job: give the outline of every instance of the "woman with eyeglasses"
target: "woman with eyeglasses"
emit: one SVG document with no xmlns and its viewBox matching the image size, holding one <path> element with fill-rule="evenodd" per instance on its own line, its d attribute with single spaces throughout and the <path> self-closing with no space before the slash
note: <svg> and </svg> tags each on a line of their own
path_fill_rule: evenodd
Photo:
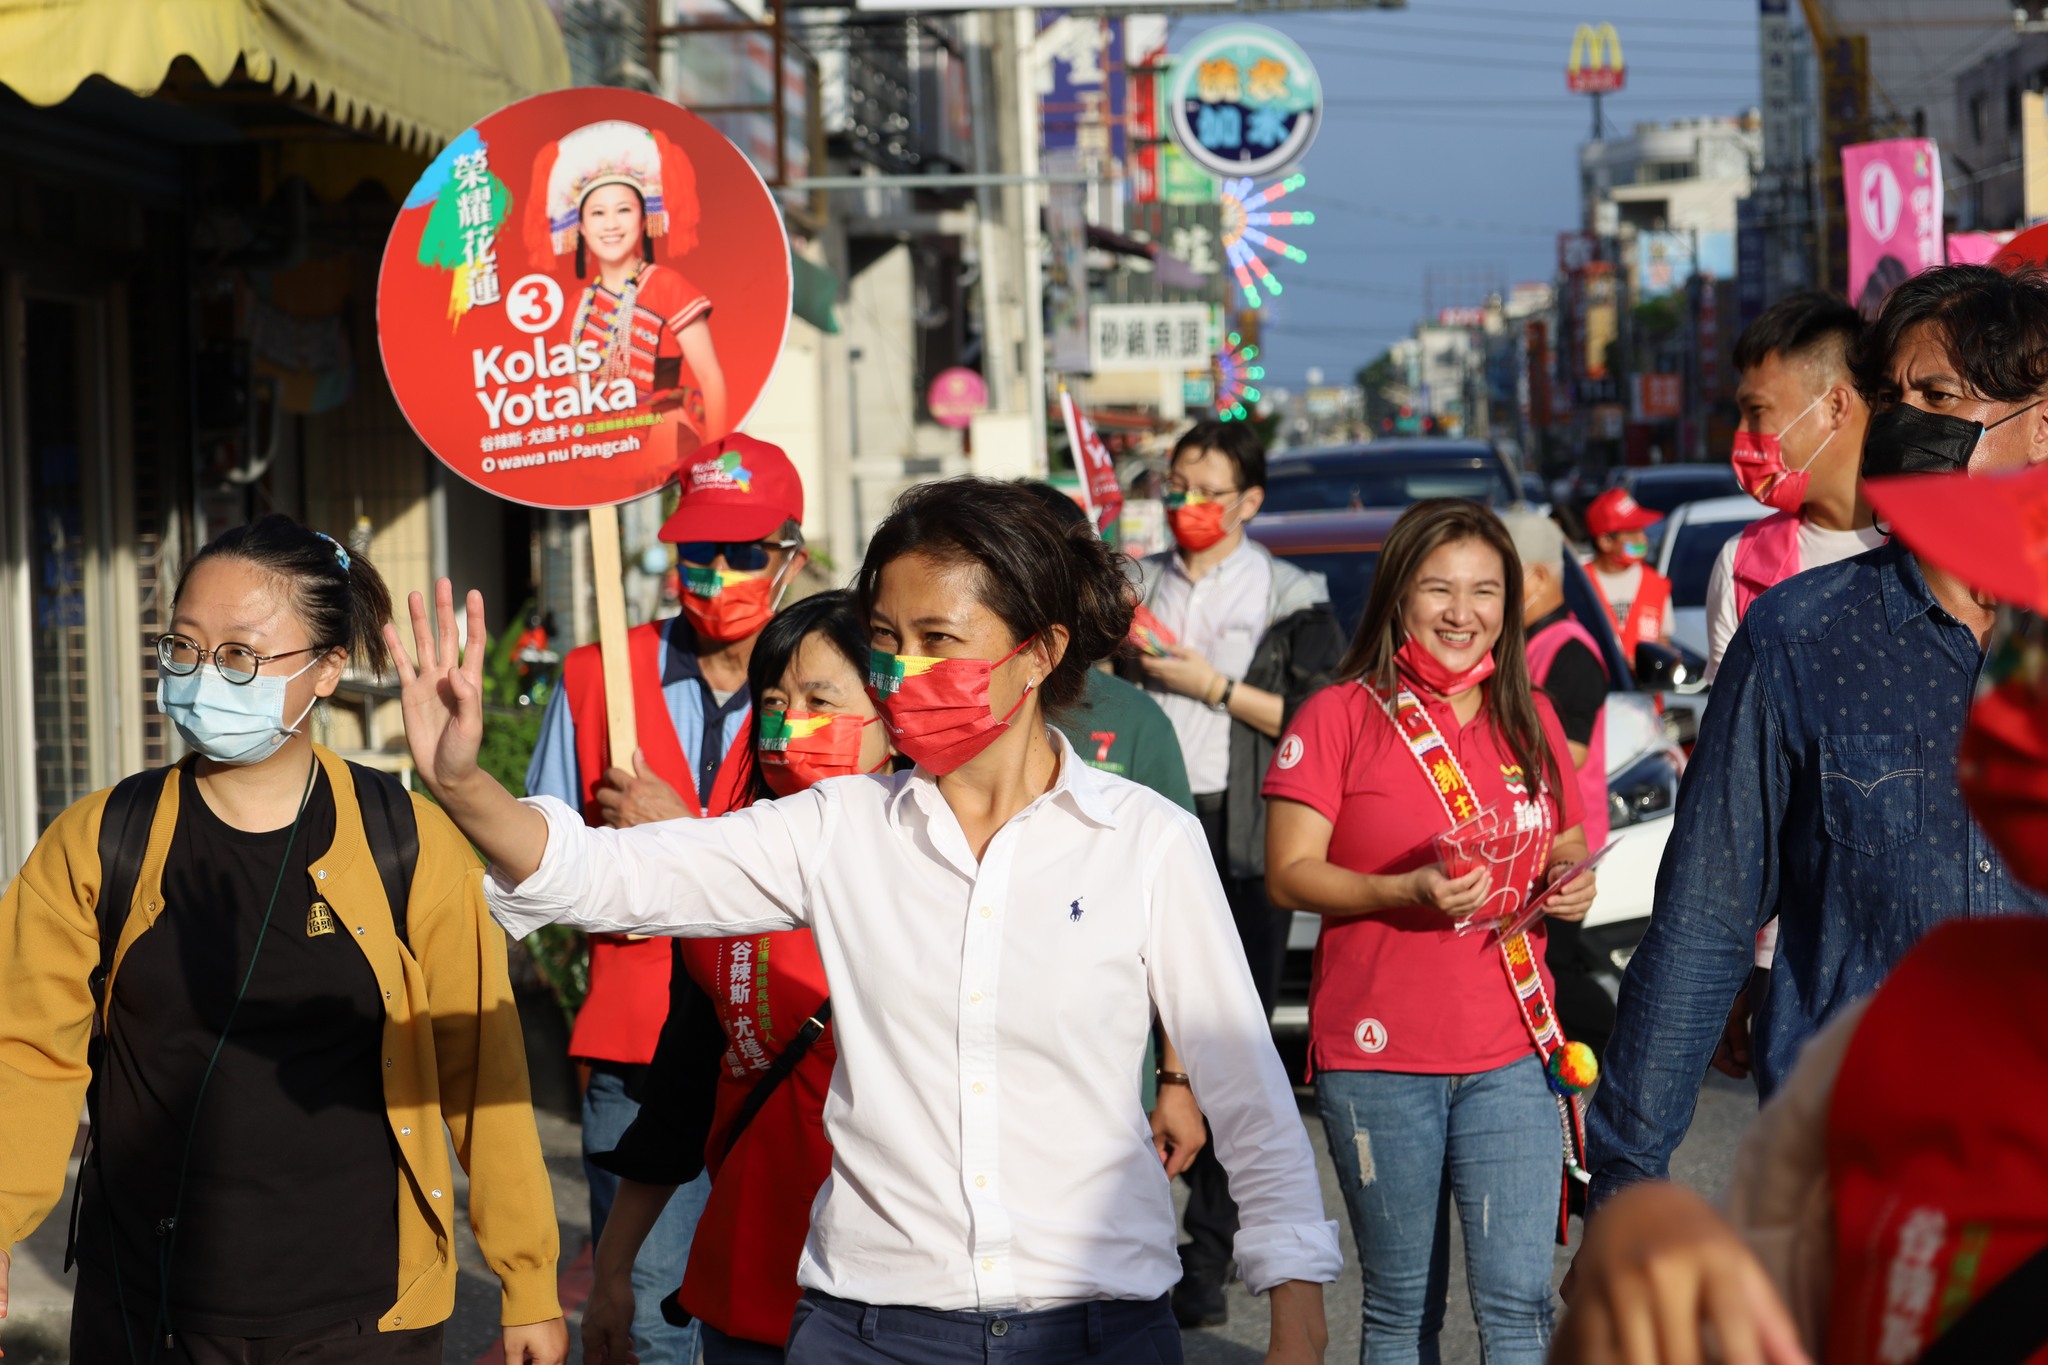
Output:
<svg viewBox="0 0 2048 1365">
<path fill-rule="evenodd" d="M 350 765 L 309 738 L 306 720 L 353 659 L 381 672 L 390 595 L 366 558 L 280 515 L 218 537 L 184 567 L 159 653 L 158 703 L 192 753 L 185 761 L 77 802 L 46 831 L 0 903 L 0 1309 L 7 1251 L 46 1218 L 61 1193 L 83 1103 L 93 1122 L 73 1224 L 79 1267 L 70 1352 L 76 1362 L 185 1362 L 316 1354 L 326 1362 L 438 1361 L 455 1294 L 455 1193 L 448 1141 L 470 1176 L 470 1217 L 486 1261 L 502 1282 L 505 1357 L 512 1362 L 562 1362 L 569 1343 L 555 1292 L 557 1244 L 552 1195 L 532 1116 L 521 1033 L 507 977 L 504 937 L 487 915 L 476 857 L 445 815 L 391 778 Z"/>
<path fill-rule="evenodd" d="M 792 1364 L 982 1362 L 993 1347 L 1045 1365 L 1071 1360 L 1180 1361 L 1180 1337 L 1165 1296 L 1179 1277 L 1171 1193 L 1143 1111 L 1139 1069 L 1155 1012 L 1180 1051 L 1242 1210 L 1235 1257 L 1250 1289 L 1271 1295 L 1274 1365 L 1320 1362 L 1326 1345 L 1320 1289 L 1341 1266 L 1334 1225 L 1325 1219 L 1311 1153 L 1196 820 L 1152 791 L 1086 766 L 1045 718 L 1079 699 L 1087 668 L 1126 637 L 1134 607 L 1117 556 L 1088 533 L 1065 534 L 1028 490 L 963 478 L 912 488 L 873 535 L 856 587 L 871 644 L 868 683 L 895 746 L 918 765 L 909 773 L 835 780 L 716 819 L 605 831 L 547 798 L 521 804 L 479 768 L 481 647 L 458 648 L 451 588 L 437 585 L 437 629 L 418 594 L 410 601 L 419 665 L 401 656 L 408 741 L 440 802 L 493 861 L 493 908 L 515 933 L 545 922 L 704 939 L 809 927 L 831 986 L 837 1060 L 822 1115 L 833 1158 L 795 1274 L 803 1290 L 785 1350 Z M 479 639 L 482 597 L 469 594 L 470 638 Z"/>
</svg>

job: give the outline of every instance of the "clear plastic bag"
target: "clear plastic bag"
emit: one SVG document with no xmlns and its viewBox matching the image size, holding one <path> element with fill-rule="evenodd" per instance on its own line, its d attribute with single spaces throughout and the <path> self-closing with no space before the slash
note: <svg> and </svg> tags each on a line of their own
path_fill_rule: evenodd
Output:
<svg viewBox="0 0 2048 1365">
<path fill-rule="evenodd" d="M 1454 879 L 1484 867 L 1491 871 L 1491 890 L 1484 905 L 1452 925 L 1459 935 L 1496 928 L 1517 921 L 1532 900 L 1532 891 L 1544 870 L 1554 838 L 1546 803 L 1519 801 L 1486 807 L 1450 830 L 1436 835 L 1436 844 L 1446 875 Z"/>
</svg>

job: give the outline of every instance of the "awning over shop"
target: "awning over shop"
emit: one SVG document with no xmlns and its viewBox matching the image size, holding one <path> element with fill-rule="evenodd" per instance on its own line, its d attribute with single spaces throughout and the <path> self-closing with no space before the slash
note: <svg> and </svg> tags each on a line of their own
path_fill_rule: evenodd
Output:
<svg viewBox="0 0 2048 1365">
<path fill-rule="evenodd" d="M 131 0 L 0 0 L 0 82 L 35 105 L 59 104 L 95 74 L 145 97 L 157 91 L 174 59 L 188 57 L 215 86 L 238 73 L 316 108 L 323 116 L 429 153 L 487 114 L 516 99 L 569 85 L 570 72 L 560 30 L 544 0 Z"/>
<path fill-rule="evenodd" d="M 836 277 L 830 270 L 812 263 L 792 250 L 792 302 L 795 316 L 828 334 L 836 334 L 841 330 L 834 310 L 838 286 Z"/>
</svg>

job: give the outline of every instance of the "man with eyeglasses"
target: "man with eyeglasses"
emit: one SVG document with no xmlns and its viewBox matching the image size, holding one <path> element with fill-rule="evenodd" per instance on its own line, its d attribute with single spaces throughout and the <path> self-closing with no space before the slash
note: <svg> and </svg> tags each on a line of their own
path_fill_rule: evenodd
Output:
<svg viewBox="0 0 2048 1365">
<path fill-rule="evenodd" d="M 640 749 L 630 756 L 609 753 L 600 650 L 587 644 L 566 656 L 561 685 L 550 699 L 526 783 L 529 795 L 551 795 L 581 810 L 589 824 L 622 827 L 678 818 L 722 815 L 745 798 L 745 748 L 750 706 L 746 672 L 756 640 L 808 559 L 801 531 L 803 492 L 796 470 L 782 449 L 737 432 L 695 453 L 681 471 L 679 505 L 659 534 L 676 546 L 683 612 L 677 617 L 636 627 L 627 635 Z M 588 994 L 572 1033 L 569 1052 L 588 1073 L 583 1103 L 583 1144 L 594 1244 L 609 1214 L 619 1179 L 590 1160 L 613 1149 L 639 1111 L 639 1090 L 668 1010 L 671 954 L 667 940 L 593 935 Z M 643 1365 L 685 1365 L 696 1357 L 696 1327 L 672 1327 L 661 1317 L 660 1304 L 683 1280 L 689 1244 L 709 1190 L 702 1176 L 670 1200 L 635 1261 L 635 1347 Z"/>
<path fill-rule="evenodd" d="M 1168 519 L 1176 547 L 1138 564 L 1140 597 L 1168 637 L 1140 656 L 1135 673 L 1174 723 L 1197 809 L 1224 886 L 1259 997 L 1270 1015 L 1278 986 L 1290 917 L 1272 910 L 1264 892 L 1265 806 L 1259 788 L 1288 718 L 1312 692 L 1327 684 L 1345 648 L 1323 578 L 1275 558 L 1243 531 L 1264 500 L 1265 452 L 1248 423 L 1199 421 L 1175 443 L 1168 470 Z M 1182 1254 L 1183 1278 L 1172 1296 L 1176 1319 L 1188 1327 L 1219 1325 L 1228 1318 L 1223 1291 L 1239 1220 L 1212 1143 L 1204 1147 L 1184 1176 L 1190 1187 Z"/>
</svg>

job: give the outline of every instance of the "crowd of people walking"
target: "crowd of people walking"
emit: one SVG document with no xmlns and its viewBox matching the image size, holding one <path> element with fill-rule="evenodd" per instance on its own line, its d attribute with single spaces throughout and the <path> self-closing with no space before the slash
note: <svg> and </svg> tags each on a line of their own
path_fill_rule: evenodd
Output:
<svg viewBox="0 0 2048 1365">
<path fill-rule="evenodd" d="M 470 1176 L 469 1219 L 501 1291 L 506 1359 L 564 1361 L 556 1223 L 507 971 L 507 937 L 564 924 L 590 936 L 589 992 L 574 1028 L 595 1278 L 580 1330 L 591 1363 L 1180 1361 L 1182 1331 L 1224 1322 L 1233 1275 L 1270 1308 L 1270 1365 L 1309 1365 L 1327 1354 L 1324 1291 L 1345 1261 L 1292 1082 L 1309 1082 L 1363 1279 L 1361 1362 L 1438 1360 L 1455 1215 L 1487 1361 L 2024 1361 L 2043 1350 L 2048 1196 L 2032 1020 L 2048 925 L 2048 277 L 1964 265 L 1903 282 L 1873 321 L 1819 293 L 1784 299 L 1743 334 L 1738 479 L 1772 513 L 1729 541 L 1708 588 L 1713 681 L 1644 936 L 1614 1004 L 1572 1008 L 1549 964 L 1576 950 L 1609 833 L 1604 732 L 1610 658 L 1565 603 L 1566 539 L 1549 517 L 1444 498 L 1414 504 L 1392 528 L 1348 639 L 1323 580 L 1245 535 L 1263 500 L 1267 457 L 1246 423 L 1195 424 L 1166 469 L 1172 550 L 1132 564 L 1049 485 L 955 478 L 912 488 L 875 531 L 850 586 L 785 602 L 805 563 L 803 487 L 782 450 L 736 435 L 750 481 L 689 477 L 671 521 L 683 611 L 627 636 L 638 747 L 613 751 L 598 647 L 569 654 L 521 792 L 480 769 L 486 603 L 441 581 L 402 610 L 365 557 L 281 516 L 225 533 L 183 567 L 157 697 L 190 756 L 85 799 L 50 826 L 0 903 L 0 1315 L 8 1251 L 57 1210 L 82 1108 L 92 1120 L 73 1207 L 76 1362 L 438 1360 L 456 1280 L 451 1150 Z M 1643 562 L 1648 513 L 1617 489 L 1587 509 L 1593 597 L 1627 647 L 1669 637 L 1670 587 Z M 350 668 L 397 672 L 416 791 L 313 743 L 306 718 Z M 1720 1209 L 1666 1182 L 1709 1067 L 1752 1077 L 1763 1105 Z M 1306 1077 L 1284 1071 L 1269 1028 L 1292 914 L 1318 916 Z M 1558 1325 L 1552 1251 L 1584 1213 L 1586 1232 Z"/>
</svg>

